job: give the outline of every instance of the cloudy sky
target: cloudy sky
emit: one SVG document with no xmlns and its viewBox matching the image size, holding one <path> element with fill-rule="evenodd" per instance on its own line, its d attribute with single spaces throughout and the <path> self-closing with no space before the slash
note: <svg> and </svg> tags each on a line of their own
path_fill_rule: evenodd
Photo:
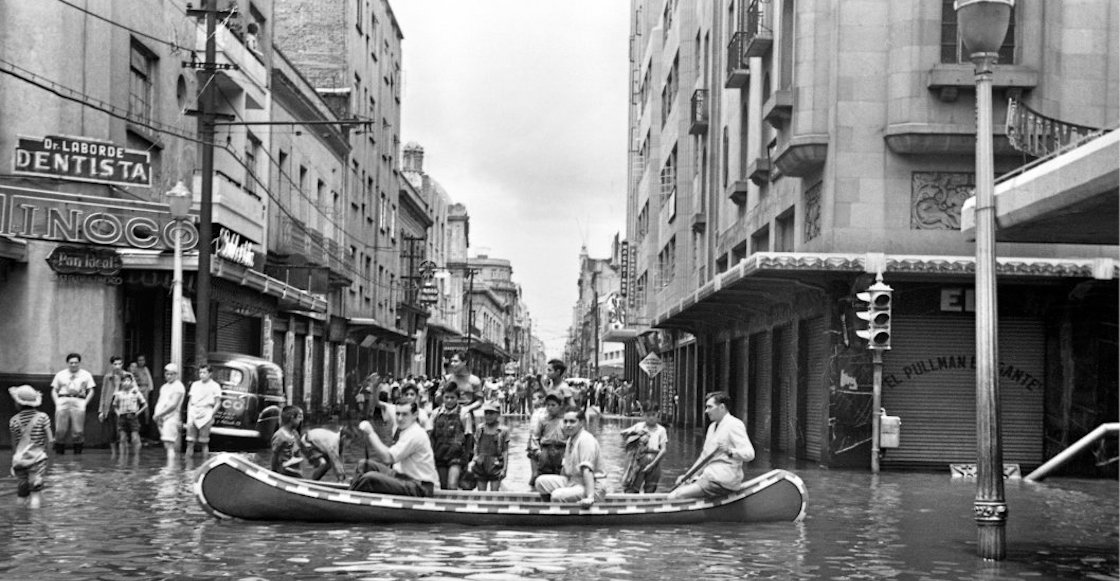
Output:
<svg viewBox="0 0 1120 581">
<path fill-rule="evenodd" d="M 402 142 L 416 141 L 425 148 L 425 171 L 447 190 L 453 201 L 466 204 L 471 220 L 471 252 L 511 259 L 515 281 L 520 283 L 534 323 L 534 334 L 543 339 L 549 356 L 560 356 L 576 299 L 580 249 L 585 243 L 592 257 L 607 257 L 613 235 L 625 229 L 628 74 L 628 4 L 625 0 L 566 0 L 560 3 L 525 0 L 390 0 L 404 35 L 403 57 Z"/>
</svg>

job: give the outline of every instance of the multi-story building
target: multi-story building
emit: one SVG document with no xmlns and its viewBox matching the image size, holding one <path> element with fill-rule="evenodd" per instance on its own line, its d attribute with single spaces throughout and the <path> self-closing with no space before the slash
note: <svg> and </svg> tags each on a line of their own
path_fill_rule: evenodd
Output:
<svg viewBox="0 0 1120 581">
<path fill-rule="evenodd" d="M 857 297 L 879 274 L 894 290 L 892 348 L 883 356 L 882 406 L 902 419 L 901 445 L 882 458 L 884 468 L 975 461 L 973 268 L 975 247 L 960 230 L 961 210 L 974 181 L 975 117 L 973 67 L 961 47 L 952 1 L 889 2 L 872 8 L 858 3 L 743 0 L 633 0 L 632 5 L 631 168 L 628 193 L 627 241 L 633 252 L 628 292 L 627 374 L 637 378 L 641 396 L 657 398 L 676 425 L 702 425 L 704 392 L 726 389 L 759 449 L 831 465 L 869 465 L 873 382 L 871 355 L 857 334 Z M 1116 414 L 1116 246 L 1010 239 L 998 246 L 1000 360 L 1005 462 L 1036 466 L 1055 452 L 1046 438 L 1056 432 L 1071 438 Z M 1120 116 L 1117 13 L 1108 1 L 1016 2 L 1011 26 L 994 73 L 996 120 L 1014 103 L 1078 127 L 1113 128 Z M 996 129 L 996 174 L 1013 173 L 1033 156 L 1012 146 L 1013 130 Z M 636 370 L 638 359 L 653 352 L 664 362 L 654 378 Z M 1094 401 L 1093 411 L 1055 414 L 1052 405 Z M 1115 188 L 1114 172 L 1101 179 Z"/>
<path fill-rule="evenodd" d="M 585 244 L 581 249 L 577 302 L 573 309 L 573 318 L 566 355 L 572 376 L 591 377 L 619 374 L 621 367 L 614 354 L 622 349 L 622 345 L 614 341 L 606 340 L 614 336 L 609 332 L 620 330 L 622 326 L 619 321 L 622 246 L 617 234 L 612 241 L 611 257 L 603 259 L 590 258 Z M 604 370 L 604 360 L 608 359 L 610 353 L 612 358 Z"/>
<path fill-rule="evenodd" d="M 199 109 L 196 97 L 208 75 L 191 56 L 205 54 L 205 24 L 179 4 L 123 1 L 88 7 L 59 3 L 3 3 L 0 12 L 0 148 L 15 153 L 12 171 L 0 177 L 0 284 L 0 329 L 8 339 L 0 353 L 0 378 L 45 389 L 69 352 L 81 353 L 84 367 L 100 376 L 111 355 L 146 356 L 154 370 L 171 360 L 170 324 L 174 307 L 189 315 L 183 331 L 184 377 L 192 378 L 197 365 L 192 310 L 171 302 L 173 228 L 165 194 L 181 181 L 198 198 L 202 183 L 197 119 L 185 113 Z M 276 354 L 274 333 L 282 320 L 326 320 L 327 295 L 298 281 L 276 276 L 266 265 L 275 206 L 288 204 L 273 187 L 272 132 L 257 124 L 310 112 L 291 109 L 298 83 L 274 101 L 271 83 L 278 78 L 298 78 L 272 47 L 272 2 L 247 0 L 223 4 L 224 15 L 213 37 L 220 68 L 210 83 L 223 124 L 217 127 L 213 184 L 213 240 L 199 241 L 193 220 L 186 222 L 184 296 L 197 306 L 197 245 L 213 245 L 210 316 L 207 342 L 210 348 L 278 358 L 289 371 L 288 386 L 297 401 L 315 385 L 307 379 L 316 372 L 305 360 L 296 368 L 295 336 L 279 336 L 286 349 Z M 311 144 L 317 168 L 338 163 L 334 144 Z M 91 419 L 86 443 L 95 444 L 111 436 Z M 328 191 L 341 185 L 324 177 Z"/>
<path fill-rule="evenodd" d="M 402 188 L 399 169 L 402 32 L 387 0 L 287 0 L 275 4 L 275 40 L 317 91 L 330 101 L 339 117 L 370 122 L 349 132 L 350 154 L 345 179 L 345 199 L 340 200 L 341 224 L 353 235 L 341 251 L 345 259 L 356 266 L 354 279 L 347 289 L 344 308 L 347 366 L 354 371 L 348 374 L 347 388 L 352 390 L 360 378 L 373 372 L 400 376 L 412 370 L 411 352 L 415 336 L 409 333 L 410 316 L 400 316 L 401 254 L 406 251 L 397 222 Z"/>
<path fill-rule="evenodd" d="M 448 235 L 450 196 L 438 182 L 424 169 L 424 150 L 419 144 L 409 143 L 404 146 L 402 175 L 421 195 L 426 202 L 431 223 L 430 234 L 424 241 L 419 272 L 421 292 L 421 305 L 427 310 L 428 316 L 417 341 L 417 354 L 419 358 L 414 374 L 438 377 L 444 373 L 444 340 L 462 336 L 456 322 L 461 302 L 462 294 L 452 296 L 451 287 L 452 275 L 447 268 L 451 236 Z M 463 234 L 467 232 L 465 220 Z"/>
</svg>

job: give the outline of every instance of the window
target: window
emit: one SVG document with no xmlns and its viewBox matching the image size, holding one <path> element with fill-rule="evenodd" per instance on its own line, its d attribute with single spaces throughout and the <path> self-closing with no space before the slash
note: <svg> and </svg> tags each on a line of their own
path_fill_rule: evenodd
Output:
<svg viewBox="0 0 1120 581">
<path fill-rule="evenodd" d="M 662 100 L 661 123 L 663 127 L 672 112 L 679 88 L 679 53 L 674 57 L 662 94 Z"/>
<path fill-rule="evenodd" d="M 356 18 L 355 25 L 358 32 L 362 34 L 363 8 L 364 4 L 364 0 L 358 0 L 355 2 L 356 10 Z"/>
<path fill-rule="evenodd" d="M 644 113 L 648 104 L 650 83 L 651 79 L 651 67 L 648 63 L 645 67 L 645 72 L 639 90 L 640 115 Z"/>
<path fill-rule="evenodd" d="M 658 270 L 659 286 L 662 287 L 668 286 L 675 276 L 676 256 L 676 239 L 674 235 L 663 248 L 658 257 Z"/>
<path fill-rule="evenodd" d="M 722 153 L 721 174 L 722 188 L 726 189 L 728 185 L 729 163 L 729 150 L 730 146 L 729 137 L 729 130 L 727 126 L 723 126 L 722 145 Z"/>
<path fill-rule="evenodd" d="M 678 147 L 674 145 L 660 172 L 660 201 L 663 212 L 667 207 L 671 212 L 670 219 L 675 213 L 675 205 L 677 178 L 677 157 Z"/>
<path fill-rule="evenodd" d="M 663 12 L 663 38 L 667 39 L 673 24 L 673 19 L 676 7 L 676 0 L 666 0 Z"/>
<path fill-rule="evenodd" d="M 636 237 L 639 241 L 647 235 L 649 228 L 649 203 L 646 199 L 638 215 L 636 222 Z"/>
<path fill-rule="evenodd" d="M 643 272 L 637 278 L 635 282 L 635 290 L 634 294 L 635 308 L 639 312 L 645 308 L 647 301 L 648 277 L 648 272 Z"/>
<path fill-rule="evenodd" d="M 129 116 L 135 119 L 146 123 L 152 121 L 153 86 L 155 59 L 155 55 L 140 43 L 133 39 L 131 44 L 130 63 L 129 97 L 128 110 Z"/>
<path fill-rule="evenodd" d="M 768 252 L 770 249 L 769 232 L 769 226 L 767 225 L 757 231 L 751 237 L 751 254 L 759 252 Z"/>
<path fill-rule="evenodd" d="M 775 239 L 775 246 L 774 250 L 777 252 L 794 252 L 795 207 L 791 207 L 777 217 L 775 221 L 776 234 Z"/>
<path fill-rule="evenodd" d="M 245 151 L 245 163 L 246 175 L 243 189 L 251 194 L 256 195 L 256 186 L 258 170 L 258 162 L 260 155 L 261 145 L 261 141 L 254 136 L 251 132 L 247 132 Z"/>
<path fill-rule="evenodd" d="M 384 232 L 387 224 L 388 202 L 386 196 L 382 193 L 380 196 L 380 200 L 378 210 L 378 226 L 381 231 Z"/>
<path fill-rule="evenodd" d="M 941 63 L 951 64 L 971 62 L 960 38 L 956 12 L 953 0 L 942 0 L 941 31 Z M 1015 10 L 1012 6 L 1008 30 L 1002 45 L 999 50 L 998 64 L 1013 64 L 1015 60 Z"/>
</svg>

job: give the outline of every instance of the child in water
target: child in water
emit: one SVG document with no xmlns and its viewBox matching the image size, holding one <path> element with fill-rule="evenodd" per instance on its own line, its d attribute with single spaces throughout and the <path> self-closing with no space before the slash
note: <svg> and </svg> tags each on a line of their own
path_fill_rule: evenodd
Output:
<svg viewBox="0 0 1120 581">
<path fill-rule="evenodd" d="M 299 469 L 299 464 L 303 458 L 303 445 L 300 432 L 300 427 L 303 420 L 303 412 L 299 406 L 289 405 L 283 408 L 281 412 L 281 426 L 273 435 L 271 442 L 272 457 L 271 470 L 288 476 L 299 478 L 303 475 Z"/>
<path fill-rule="evenodd" d="M 41 503 L 41 491 L 48 458 L 46 449 L 53 441 L 50 416 L 36 409 L 41 405 L 42 394 L 28 384 L 9 388 L 9 392 L 20 411 L 9 422 L 14 450 L 11 473 L 17 480 L 17 498 L 20 503 L 27 503 L 30 508 L 39 508 Z"/>
</svg>

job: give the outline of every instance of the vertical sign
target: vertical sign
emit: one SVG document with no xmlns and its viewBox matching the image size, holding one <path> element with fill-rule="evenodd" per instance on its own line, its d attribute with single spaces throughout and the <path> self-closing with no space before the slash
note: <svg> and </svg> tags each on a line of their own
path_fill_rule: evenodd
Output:
<svg viewBox="0 0 1120 581">
<path fill-rule="evenodd" d="M 629 243 L 625 239 L 621 244 L 620 263 L 621 275 L 619 295 L 623 297 L 627 297 L 629 292 L 630 282 L 630 271 L 629 266 L 630 262 Z"/>
</svg>

